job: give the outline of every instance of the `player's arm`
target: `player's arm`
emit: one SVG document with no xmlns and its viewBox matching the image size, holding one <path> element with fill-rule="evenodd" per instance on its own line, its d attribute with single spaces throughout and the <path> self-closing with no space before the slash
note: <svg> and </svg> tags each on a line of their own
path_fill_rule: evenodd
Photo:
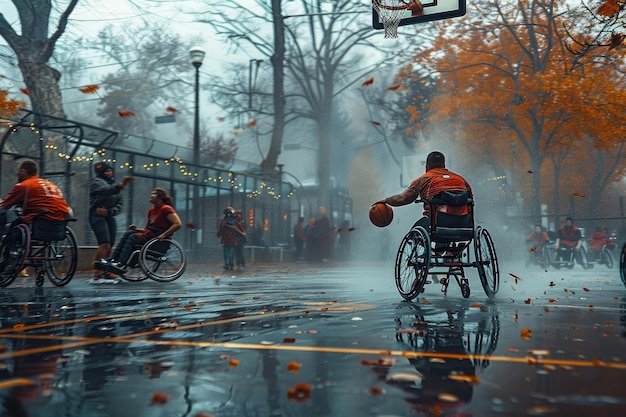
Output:
<svg viewBox="0 0 626 417">
<path fill-rule="evenodd" d="M 399 194 L 393 195 L 384 199 L 379 201 L 380 202 L 389 204 L 391 206 L 401 206 L 409 204 L 414 202 L 418 198 L 418 194 L 417 189 L 411 186 Z"/>
</svg>

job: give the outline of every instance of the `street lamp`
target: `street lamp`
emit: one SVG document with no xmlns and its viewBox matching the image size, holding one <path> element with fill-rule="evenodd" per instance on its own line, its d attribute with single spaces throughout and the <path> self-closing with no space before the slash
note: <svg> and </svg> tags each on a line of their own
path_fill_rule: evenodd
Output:
<svg viewBox="0 0 626 417">
<path fill-rule="evenodd" d="M 193 156 L 194 170 L 199 170 L 200 139 L 199 132 L 199 69 L 202 64 L 205 55 L 205 51 L 201 47 L 195 46 L 189 50 L 190 61 L 195 69 L 195 109 L 193 135 Z M 193 222 L 196 222 L 199 226 L 200 230 L 202 230 L 202 223 L 199 218 L 200 213 L 199 206 L 200 202 L 199 189 L 199 184 L 193 184 L 193 199 L 192 203 Z M 198 245 L 189 245 L 193 248 L 200 246 Z M 200 236 L 200 232 L 197 237 L 197 240 Z"/>
<path fill-rule="evenodd" d="M 200 148 L 199 127 L 199 69 L 202 64 L 205 55 L 205 51 L 200 47 L 197 46 L 190 49 L 189 54 L 191 63 L 195 69 L 195 110 L 194 121 L 193 140 L 194 164 L 198 165 Z"/>
</svg>

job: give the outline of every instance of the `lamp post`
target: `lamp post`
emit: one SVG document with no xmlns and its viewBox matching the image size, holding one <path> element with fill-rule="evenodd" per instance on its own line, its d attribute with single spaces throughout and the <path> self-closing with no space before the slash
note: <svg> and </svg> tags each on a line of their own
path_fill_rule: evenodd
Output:
<svg viewBox="0 0 626 417">
<path fill-rule="evenodd" d="M 191 63 L 195 69 L 195 108 L 193 134 L 193 158 L 194 170 L 199 170 L 200 154 L 199 114 L 199 69 L 202 64 L 205 55 L 205 51 L 201 48 L 197 46 L 190 49 L 189 54 Z M 199 188 L 200 184 L 193 184 L 192 217 L 192 221 L 198 225 L 199 234 L 196 237 L 196 243 L 202 243 L 198 242 L 202 229 L 202 223 L 199 218 L 200 212 L 199 207 L 200 203 Z M 191 233 L 190 236 L 190 249 L 198 247 L 191 240 Z"/>
<path fill-rule="evenodd" d="M 198 164 L 200 148 L 199 127 L 199 69 L 201 66 L 205 55 L 205 51 L 197 46 L 190 49 L 189 54 L 191 63 L 195 69 L 195 110 L 194 119 L 193 140 L 194 164 Z"/>
</svg>

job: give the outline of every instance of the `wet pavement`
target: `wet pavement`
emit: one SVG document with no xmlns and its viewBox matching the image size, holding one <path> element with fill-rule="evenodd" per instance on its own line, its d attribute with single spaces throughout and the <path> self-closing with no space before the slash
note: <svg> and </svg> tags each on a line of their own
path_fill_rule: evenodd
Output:
<svg viewBox="0 0 626 417">
<path fill-rule="evenodd" d="M 468 273 L 473 294 L 465 300 L 453 282 L 445 297 L 436 283 L 428 284 L 422 297 L 405 303 L 395 290 L 392 261 L 386 264 L 254 265 L 246 271 L 223 273 L 217 267 L 194 266 L 174 283 L 144 282 L 94 286 L 87 284 L 88 275 L 78 275 L 66 288 L 54 288 L 48 281 L 39 289 L 32 278 L 20 278 L 8 288 L 0 289 L 0 416 L 309 416 L 620 416 L 626 413 L 626 292 L 616 268 L 557 270 L 529 269 L 501 263 L 501 289 L 493 301 L 486 298 L 474 270 Z"/>
</svg>

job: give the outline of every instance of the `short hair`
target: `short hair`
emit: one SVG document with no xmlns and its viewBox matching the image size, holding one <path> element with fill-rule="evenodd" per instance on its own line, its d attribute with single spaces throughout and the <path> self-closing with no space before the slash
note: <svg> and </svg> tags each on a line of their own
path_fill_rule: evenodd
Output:
<svg viewBox="0 0 626 417">
<path fill-rule="evenodd" d="M 565 221 L 569 221 L 568 220 L 572 222 L 573 224 L 573 220 L 572 217 L 567 217 L 566 216 Z"/>
<path fill-rule="evenodd" d="M 27 160 L 23 160 L 18 166 L 18 169 L 22 169 L 26 171 L 26 173 L 30 176 L 34 176 L 38 175 L 38 166 L 36 162 L 32 160 L 29 159 L 25 159 Z"/>
<path fill-rule="evenodd" d="M 432 152 L 428 155 L 426 163 L 428 167 L 433 168 L 445 168 L 445 158 L 444 154 L 438 151 L 433 151 L 435 152 Z"/>
</svg>

